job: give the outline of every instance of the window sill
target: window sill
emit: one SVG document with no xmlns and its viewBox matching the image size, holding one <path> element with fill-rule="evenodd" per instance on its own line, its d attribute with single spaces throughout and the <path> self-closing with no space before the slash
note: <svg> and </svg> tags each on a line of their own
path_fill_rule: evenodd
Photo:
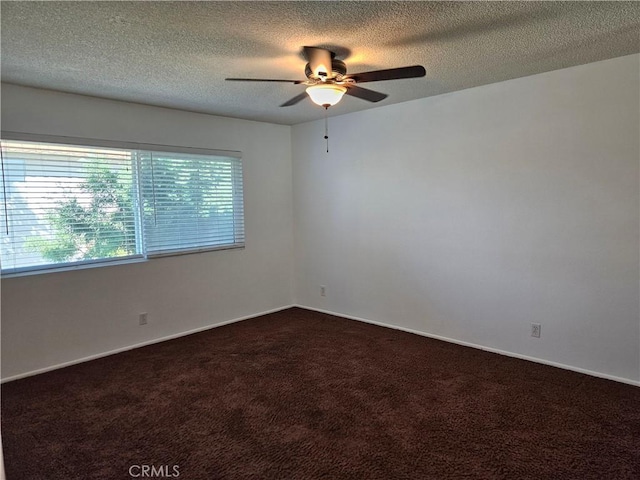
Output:
<svg viewBox="0 0 640 480">
<path fill-rule="evenodd" d="M 217 251 L 224 250 L 237 250 L 246 248 L 244 244 L 241 244 L 213 247 L 190 250 L 168 252 L 151 256 L 145 257 L 128 258 L 119 260 L 105 261 L 98 261 L 73 265 L 21 271 L 20 272 L 4 273 L 0 274 L 0 279 L 7 279 L 26 276 L 65 272 L 122 265 L 141 263 L 145 263 L 156 259 Z"/>
<path fill-rule="evenodd" d="M 123 265 L 148 262 L 148 258 L 140 257 L 142 258 L 126 259 L 102 262 L 98 262 L 74 265 L 70 266 L 65 266 L 23 271 L 11 273 L 2 273 L 0 276 L 1 279 L 7 279 L 27 276 L 48 274 L 81 270 Z"/>
</svg>

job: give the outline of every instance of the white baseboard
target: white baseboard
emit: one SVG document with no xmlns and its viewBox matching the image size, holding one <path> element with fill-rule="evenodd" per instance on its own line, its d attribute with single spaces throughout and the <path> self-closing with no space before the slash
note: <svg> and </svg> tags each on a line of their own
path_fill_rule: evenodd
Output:
<svg viewBox="0 0 640 480">
<path fill-rule="evenodd" d="M 415 334 L 422 336 L 482 350 L 524 360 L 568 370 L 635 386 L 640 386 L 640 381 L 638 381 L 580 368 L 547 360 L 485 346 L 442 336 L 394 325 L 371 320 L 363 318 L 339 313 L 331 311 L 302 305 L 297 304 L 296 307 L 349 319 Z"/>
<path fill-rule="evenodd" d="M 402 331 L 455 344 L 474 348 L 507 356 L 589 375 L 635 386 L 640 386 L 640 381 L 638 381 L 580 368 L 547 360 L 485 346 L 403 327 L 331 311 L 298 304 L 293 304 L 213 324 L 132 345 L 47 367 L 1 379 L 0 383 L 4 383 L 89 361 L 134 349 L 204 331 L 229 324 L 296 307 L 384 327 Z"/>
<path fill-rule="evenodd" d="M 181 332 L 167 336 L 131 345 L 97 354 L 62 363 L 16 375 L 1 379 L 0 383 L 4 383 L 62 368 L 127 351 L 130 350 L 166 341 L 204 331 L 229 324 L 273 313 L 295 307 L 294 304 L 285 306 L 258 313 L 232 319 L 183 332 Z"/>
</svg>

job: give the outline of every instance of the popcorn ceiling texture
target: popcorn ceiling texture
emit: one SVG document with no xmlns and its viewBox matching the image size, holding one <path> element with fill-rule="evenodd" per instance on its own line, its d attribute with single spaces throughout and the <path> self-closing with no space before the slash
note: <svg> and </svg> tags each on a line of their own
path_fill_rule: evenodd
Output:
<svg viewBox="0 0 640 480">
<path fill-rule="evenodd" d="M 242 77 L 304 79 L 304 60 L 300 53 L 303 45 L 330 47 L 346 63 L 350 73 L 418 64 L 426 66 L 426 78 L 369 83 L 366 87 L 389 94 L 387 99 L 375 105 L 349 96 L 328 112 L 335 115 L 411 100 L 562 68 L 640 52 L 640 2 L 334 2 L 330 1 L 264 2 L 2 2 L 2 78 L 4 82 L 219 115 L 285 124 L 295 124 L 323 117 L 323 111 L 308 100 L 284 109 L 277 106 L 302 91 L 303 85 L 225 82 L 224 77 Z"/>
</svg>

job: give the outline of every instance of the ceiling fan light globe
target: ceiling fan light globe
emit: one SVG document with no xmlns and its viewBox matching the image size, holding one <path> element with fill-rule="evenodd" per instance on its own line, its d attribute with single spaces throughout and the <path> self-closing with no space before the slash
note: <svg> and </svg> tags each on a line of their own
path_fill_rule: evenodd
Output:
<svg viewBox="0 0 640 480">
<path fill-rule="evenodd" d="M 333 106 L 339 102 L 347 90 L 347 88 L 343 86 L 334 84 L 320 84 L 316 85 L 312 85 L 305 90 L 313 102 L 320 106 Z"/>
</svg>

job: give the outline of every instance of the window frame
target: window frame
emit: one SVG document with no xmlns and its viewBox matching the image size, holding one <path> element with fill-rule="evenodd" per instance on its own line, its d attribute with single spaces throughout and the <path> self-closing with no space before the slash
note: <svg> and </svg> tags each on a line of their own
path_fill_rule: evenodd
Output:
<svg viewBox="0 0 640 480">
<path fill-rule="evenodd" d="M 245 174 L 241 151 L 145 143 L 65 136 L 8 131 L 2 130 L 0 134 L 1 140 L 57 144 L 82 147 L 109 148 L 136 151 L 143 151 L 227 157 L 236 159 L 240 161 L 240 189 L 235 188 L 239 177 L 233 177 L 234 191 L 240 191 L 239 195 L 233 195 L 234 213 L 237 205 L 241 205 L 242 219 L 244 226 L 244 180 Z M 194 254 L 213 251 L 241 249 L 245 248 L 246 236 L 243 235 L 243 241 L 232 244 L 204 246 L 158 253 L 148 254 L 144 242 L 144 227 L 140 221 L 136 229 L 136 234 L 142 242 L 143 252 L 138 254 L 116 257 L 84 260 L 76 262 L 67 262 L 23 267 L 11 269 L 0 269 L 0 275 L 4 278 L 75 270 L 145 262 L 158 258 Z M 142 188 L 138 188 L 136 203 L 142 202 Z M 136 161 L 136 178 L 139 174 L 140 164 Z M 140 215 L 139 209 L 136 209 L 136 216 Z"/>
</svg>

